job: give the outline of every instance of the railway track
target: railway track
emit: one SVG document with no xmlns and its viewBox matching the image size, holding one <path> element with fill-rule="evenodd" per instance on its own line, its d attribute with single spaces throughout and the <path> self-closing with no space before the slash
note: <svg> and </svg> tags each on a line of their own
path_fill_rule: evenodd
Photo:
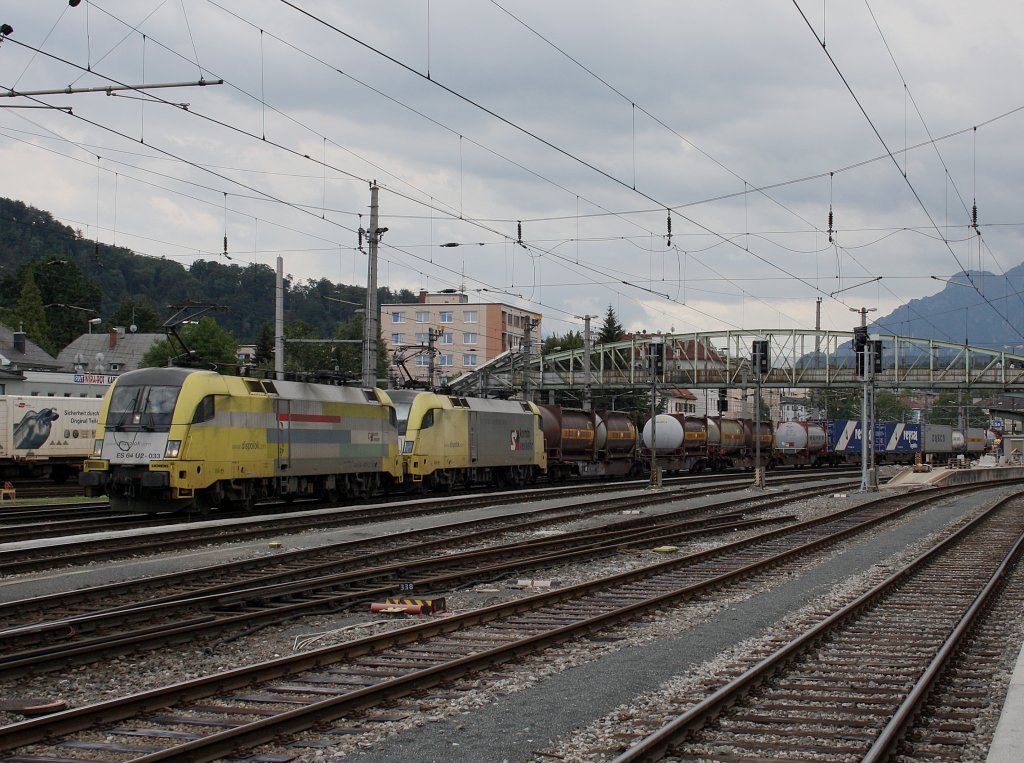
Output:
<svg viewBox="0 0 1024 763">
<path fill-rule="evenodd" d="M 1000 499 L 983 514 L 879 584 L 768 655 L 615 758 L 613 763 L 636 763 L 640 761 L 761 759 L 826 755 L 835 760 L 883 761 L 914 748 L 928 758 L 942 759 L 942 750 L 959 753 L 956 734 L 971 726 L 963 709 L 975 706 L 987 687 L 951 668 L 962 645 L 976 633 L 999 592 L 1008 570 L 1019 561 L 1024 543 L 1024 493 Z M 989 642 L 974 654 L 993 648 Z M 923 710 L 931 696 L 931 711 Z"/>
<path fill-rule="evenodd" d="M 266 557 L 261 564 L 235 563 L 185 573 L 0 605 L 0 668 L 9 676 L 53 670 L 127 651 L 178 643 L 201 634 L 239 629 L 325 611 L 341 611 L 367 602 L 405 595 L 422 596 L 515 574 L 532 574 L 547 567 L 610 555 L 632 548 L 641 548 L 784 522 L 793 517 L 748 518 L 776 509 L 799 499 L 832 491 L 817 487 L 787 492 L 783 497 L 756 496 L 629 519 L 548 537 L 485 547 L 474 546 L 499 534 L 530 531 L 566 521 L 558 511 L 469 532 L 465 526 L 441 528 L 433 533 L 414 531 L 372 543 L 361 541 L 289 554 L 287 559 Z M 606 512 L 604 505 L 576 508 L 574 518 Z M 649 505 L 649 496 L 617 501 L 617 510 L 633 505 Z M 103 607 L 88 607 L 91 601 Z"/>
<path fill-rule="evenodd" d="M 799 560 L 887 521 L 960 492 L 952 489 L 911 496 L 889 496 L 825 517 L 768 532 L 730 544 L 593 581 L 395 630 L 387 633 L 49 716 L 0 728 L 0 750 L 16 752 L 13 759 L 27 763 L 58 759 L 72 752 L 110 760 L 215 760 L 317 727 L 317 738 L 356 731 L 382 703 L 561 643 L 600 632 L 682 601 L 697 598 Z M 304 737 L 283 753 L 265 752 L 261 760 L 288 760 L 304 747 L 318 744 Z"/>
<path fill-rule="evenodd" d="M 254 512 L 219 510 L 207 517 L 188 513 L 159 515 L 119 514 L 112 511 L 108 501 L 90 500 L 79 502 L 0 507 L 0 529 L 5 543 L 10 543 L 112 530 L 143 529 L 152 527 L 215 520 L 253 518 Z M 561 495 L 577 495 L 581 492 L 595 493 L 644 487 L 648 482 L 640 480 L 617 481 L 583 482 L 567 485 L 548 486 L 519 491 L 515 493 L 525 500 L 534 495 L 554 497 Z M 726 483 L 743 484 L 749 480 L 737 473 L 673 476 L 664 480 L 665 487 L 688 484 L 700 485 Z M 306 510 L 326 508 L 341 508 L 349 504 L 330 506 L 321 501 L 302 500 L 297 502 L 269 501 L 259 504 L 257 510 L 262 516 L 268 513 L 294 513 Z M 770 484 L 789 480 L 839 478 L 855 475 L 852 470 L 830 470 L 811 473 L 784 472 L 772 477 Z M 379 504 L 400 503 L 411 499 L 408 494 L 397 494 L 388 498 L 382 498 Z M 500 490 L 491 492 L 501 496 Z"/>
<path fill-rule="evenodd" d="M 578 497 L 592 485 L 557 488 L 546 488 L 539 491 L 474 494 L 466 496 L 424 499 L 419 501 L 337 509 L 319 509 L 283 515 L 265 515 L 227 524 L 201 523 L 178 528 L 158 519 L 144 535 L 123 534 L 106 537 L 90 537 L 88 544 L 83 544 L 63 528 L 60 536 L 65 543 L 0 549 L 0 575 L 11 575 L 72 565 L 191 548 L 199 544 L 228 543 L 273 537 L 289 533 L 378 522 L 383 518 L 396 519 L 506 504 L 522 503 L 532 498 Z M 802 474 L 775 478 L 769 484 L 776 485 L 821 481 L 824 476 L 817 474 Z M 704 495 L 709 491 L 726 492 L 748 486 L 750 481 L 733 477 L 725 481 L 714 480 L 721 487 L 704 489 Z M 14 530 L 4 532 L 5 543 L 42 539 L 35 535 L 18 536 Z M 625 489 L 617 484 L 597 486 L 596 492 L 619 492 Z M 648 494 L 652 503 L 664 502 L 666 495 L 676 495 L 669 491 Z M 831 473 L 824 478 L 842 476 Z"/>
</svg>

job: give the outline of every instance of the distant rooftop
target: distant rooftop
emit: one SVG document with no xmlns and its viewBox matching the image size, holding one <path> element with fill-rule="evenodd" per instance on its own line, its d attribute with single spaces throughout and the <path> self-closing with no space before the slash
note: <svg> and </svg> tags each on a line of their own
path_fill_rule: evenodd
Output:
<svg viewBox="0 0 1024 763">
<path fill-rule="evenodd" d="M 121 373 L 137 369 L 142 358 L 153 345 L 167 337 L 161 333 L 125 333 L 119 329 L 104 333 L 84 334 L 73 341 L 59 353 L 56 362 L 62 370 L 83 373 Z"/>
<path fill-rule="evenodd" d="M 31 369 L 46 370 L 57 370 L 60 366 L 59 362 L 36 344 L 27 338 L 25 333 L 12 330 L 6 326 L 0 325 L 0 368 L 10 371 Z"/>
</svg>

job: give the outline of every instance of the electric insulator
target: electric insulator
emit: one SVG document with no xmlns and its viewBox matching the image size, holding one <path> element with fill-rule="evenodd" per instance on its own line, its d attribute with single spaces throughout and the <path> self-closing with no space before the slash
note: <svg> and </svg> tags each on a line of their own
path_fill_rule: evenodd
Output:
<svg viewBox="0 0 1024 763">
<path fill-rule="evenodd" d="M 521 221 L 518 221 L 517 226 L 517 243 L 522 244 L 522 226 Z"/>
<path fill-rule="evenodd" d="M 978 221 L 977 206 L 975 202 L 972 207 L 972 226 L 977 230 Z"/>
<path fill-rule="evenodd" d="M 833 211 L 831 205 L 828 214 L 828 226 L 829 242 L 832 243 L 833 241 Z"/>
<path fill-rule="evenodd" d="M 223 239 L 223 251 L 226 257 L 228 250 L 228 245 L 227 236 L 225 235 Z"/>
<path fill-rule="evenodd" d="M 667 216 L 667 245 L 671 247 L 672 230 L 671 215 L 670 211 Z"/>
<path fill-rule="evenodd" d="M 363 249 L 363 241 L 364 229 L 360 228 L 358 230 L 358 248 L 361 252 Z"/>
</svg>

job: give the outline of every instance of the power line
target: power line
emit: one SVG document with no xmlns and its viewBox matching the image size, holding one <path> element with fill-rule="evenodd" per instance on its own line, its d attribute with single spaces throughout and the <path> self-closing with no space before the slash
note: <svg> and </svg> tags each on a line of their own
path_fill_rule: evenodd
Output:
<svg viewBox="0 0 1024 763">
<path fill-rule="evenodd" d="M 820 39 L 797 0 L 792 1 L 798 12 L 831 64 L 873 132 L 883 147 L 932 226 L 941 236 L 941 231 L 935 222 L 914 185 L 904 171 L 900 170 L 899 163 L 850 84 L 830 52 L 826 47 L 824 41 Z M 974 289 L 1008 326 L 1024 340 L 1024 333 L 1019 329 L 991 304 L 987 298 L 974 282 L 970 274 L 951 247 L 947 243 L 946 247 Z"/>
</svg>

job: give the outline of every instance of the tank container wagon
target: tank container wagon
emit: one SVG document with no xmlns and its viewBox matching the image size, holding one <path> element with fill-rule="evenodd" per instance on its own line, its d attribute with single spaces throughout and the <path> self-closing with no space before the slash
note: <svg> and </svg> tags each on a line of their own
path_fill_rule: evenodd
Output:
<svg viewBox="0 0 1024 763">
<path fill-rule="evenodd" d="M 749 418 L 729 419 L 718 417 L 707 417 L 708 439 L 708 466 L 717 472 L 727 468 L 751 468 L 755 466 L 755 457 L 759 448 L 762 461 L 767 465 L 771 461 L 774 438 L 772 425 L 769 421 L 757 423 Z M 758 442 L 754 440 L 757 433 Z"/>
<path fill-rule="evenodd" d="M 389 392 L 396 408 L 398 439 L 403 477 L 407 482 L 424 490 L 448 490 L 471 485 L 520 486 L 535 482 L 548 469 L 538 406 L 528 402 L 451 396 L 427 391 L 397 390 Z"/>
<path fill-rule="evenodd" d="M 549 478 L 553 481 L 561 481 L 571 477 L 622 477 L 636 474 L 639 468 L 636 458 L 637 428 L 626 413 L 611 410 L 589 411 L 552 405 L 538 405 L 541 417 Z"/>
<path fill-rule="evenodd" d="M 650 458 L 652 448 L 661 471 L 666 474 L 675 474 L 685 472 L 700 472 L 709 467 L 709 430 L 707 418 L 671 413 L 659 413 L 653 419 L 649 418 L 645 423 L 641 433 L 641 457 L 646 463 Z"/>
<path fill-rule="evenodd" d="M 370 498 L 401 478 L 395 410 L 388 396 L 380 390 L 227 376 L 211 371 L 180 368 L 140 369 L 120 376 L 106 393 L 92 453 L 79 478 L 88 495 L 108 495 L 114 510 L 152 512 L 192 510 L 203 514 L 216 505 L 249 509 L 262 498 Z"/>
<path fill-rule="evenodd" d="M 803 421 L 780 422 L 775 428 L 772 466 L 777 466 L 816 467 L 829 463 L 828 436 L 823 426 L 817 422 Z"/>
</svg>

